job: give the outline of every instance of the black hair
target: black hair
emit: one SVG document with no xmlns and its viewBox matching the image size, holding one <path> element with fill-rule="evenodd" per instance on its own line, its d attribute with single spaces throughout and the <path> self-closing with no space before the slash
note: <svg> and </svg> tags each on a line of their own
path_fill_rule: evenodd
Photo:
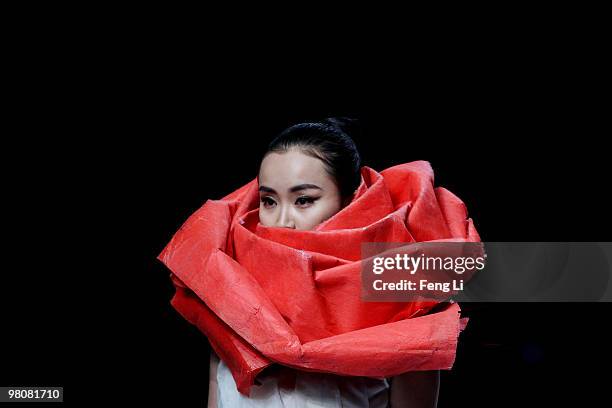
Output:
<svg viewBox="0 0 612 408">
<path fill-rule="evenodd" d="M 323 161 L 325 169 L 329 175 L 333 177 L 340 191 L 342 198 L 350 197 L 360 185 L 361 179 L 361 159 L 355 143 L 349 134 L 358 132 L 357 120 L 344 117 L 340 118 L 332 117 L 321 120 L 303 122 L 291 126 L 280 133 L 269 145 L 262 159 L 272 152 L 284 153 L 293 148 L 297 148 L 304 153 Z"/>
</svg>

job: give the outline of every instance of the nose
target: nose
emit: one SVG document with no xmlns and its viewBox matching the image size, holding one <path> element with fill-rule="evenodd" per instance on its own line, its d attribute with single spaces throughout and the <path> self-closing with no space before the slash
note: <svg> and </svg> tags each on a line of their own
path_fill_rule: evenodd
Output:
<svg viewBox="0 0 612 408">
<path fill-rule="evenodd" d="M 278 227 L 291 228 L 295 229 L 295 224 L 289 208 L 285 207 L 283 207 L 280 212 L 279 217 L 277 220 L 276 226 Z"/>
</svg>

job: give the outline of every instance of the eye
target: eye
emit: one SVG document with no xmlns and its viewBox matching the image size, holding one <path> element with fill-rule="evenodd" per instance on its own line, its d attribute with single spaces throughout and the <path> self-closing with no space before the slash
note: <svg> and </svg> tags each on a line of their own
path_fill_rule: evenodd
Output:
<svg viewBox="0 0 612 408">
<path fill-rule="evenodd" d="M 307 207 L 313 204 L 318 198 L 311 197 L 305 196 L 304 196 L 297 198 L 296 203 L 296 205 L 297 205 L 304 208 L 305 207 Z"/>
<path fill-rule="evenodd" d="M 266 208 L 270 208 L 276 204 L 274 200 L 273 200 L 269 197 L 262 197 L 261 199 L 261 203 L 263 203 L 265 209 Z"/>
</svg>

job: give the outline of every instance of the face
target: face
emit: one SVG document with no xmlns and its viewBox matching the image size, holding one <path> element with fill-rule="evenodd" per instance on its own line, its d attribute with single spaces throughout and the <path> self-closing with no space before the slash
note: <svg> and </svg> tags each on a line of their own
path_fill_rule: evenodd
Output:
<svg viewBox="0 0 612 408">
<path fill-rule="evenodd" d="M 270 153 L 262 161 L 259 173 L 259 191 L 260 197 L 259 218 L 262 225 L 272 227 L 283 227 L 301 230 L 310 230 L 339 211 L 342 205 L 342 198 L 333 178 L 325 171 L 324 164 L 321 160 L 305 154 L 295 149 L 282 153 Z"/>
</svg>

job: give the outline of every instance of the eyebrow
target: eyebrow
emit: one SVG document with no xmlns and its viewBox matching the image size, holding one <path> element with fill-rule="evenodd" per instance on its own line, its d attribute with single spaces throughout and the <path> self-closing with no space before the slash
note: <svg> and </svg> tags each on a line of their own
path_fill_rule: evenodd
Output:
<svg viewBox="0 0 612 408">
<path fill-rule="evenodd" d="M 322 188 L 316 185 L 312 184 L 301 184 L 291 187 L 289 190 L 290 193 L 307 189 L 317 189 L 322 190 Z M 259 191 L 262 192 L 266 192 L 270 193 L 277 194 L 275 190 L 269 187 L 263 185 L 259 187 Z"/>
</svg>

